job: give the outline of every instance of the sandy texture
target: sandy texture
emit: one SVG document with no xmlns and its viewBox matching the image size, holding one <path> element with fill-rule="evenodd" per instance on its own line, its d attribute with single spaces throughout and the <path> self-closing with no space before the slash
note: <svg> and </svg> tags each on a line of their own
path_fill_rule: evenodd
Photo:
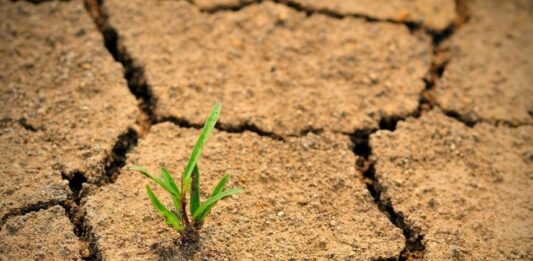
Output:
<svg viewBox="0 0 533 261">
<path fill-rule="evenodd" d="M 531 203 L 533 196 L 532 184 L 533 170 L 533 126 L 515 128 L 497 127 L 486 124 L 479 124 L 472 128 L 465 127 L 463 124 L 434 111 L 418 120 L 411 119 L 400 123 L 394 132 L 380 131 L 370 137 L 373 150 L 373 158 L 376 162 L 376 174 L 384 190 L 383 195 L 390 199 L 396 211 L 404 215 L 408 224 L 419 229 L 424 236 L 423 243 L 426 247 L 425 260 L 532 260 L 533 214 Z"/>
<path fill-rule="evenodd" d="M 23 216 L 14 217 L 9 219 L 0 232 L 0 260 L 81 260 L 80 254 L 83 249 L 82 244 L 75 235 L 71 224 L 65 214 L 65 210 L 62 207 L 56 206 L 48 209 L 30 213 Z"/>
<path fill-rule="evenodd" d="M 454 112 L 471 121 L 481 120 L 493 123 L 501 121 L 513 124 L 533 124 L 533 89 L 531 85 L 533 81 L 533 63 L 531 59 L 533 55 L 533 1 L 509 1 L 479 0 L 469 3 L 471 19 L 454 34 L 448 44 L 452 56 L 441 80 L 437 84 L 435 90 L 435 99 L 443 109 Z"/>
<path fill-rule="evenodd" d="M 0 124 L 0 150 L 2 153 L 0 157 L 0 222 L 4 221 L 7 214 L 11 215 L 18 214 L 25 208 L 42 205 L 57 203 L 66 200 L 69 193 L 68 182 L 62 180 L 61 174 L 51 168 L 52 148 L 47 145 L 45 139 L 45 134 L 41 132 L 32 132 L 22 128 L 19 124 L 10 122 L 4 122 Z"/>
<path fill-rule="evenodd" d="M 409 22 L 421 24 L 431 30 L 436 31 L 441 31 L 452 25 L 455 21 L 457 16 L 455 2 L 454 0 L 383 0 L 290 0 L 289 2 L 297 3 L 306 8 L 316 10 L 325 10 L 344 15 L 362 15 L 381 20 L 388 20 L 400 22 Z"/>
<path fill-rule="evenodd" d="M 58 1 L 48 2 L 37 5 L 25 2 L 0 1 L 0 96 L 2 107 L 0 111 L 0 119 L 24 120 L 36 129 L 43 129 L 49 141 L 49 146 L 54 148 L 53 159 L 55 168 L 66 173 L 77 171 L 85 172 L 90 178 L 101 175 L 105 158 L 109 155 L 117 137 L 133 125 L 137 116 L 136 99 L 129 93 L 120 64 L 115 63 L 103 45 L 102 37 L 84 9 L 82 1 Z"/>
<path fill-rule="evenodd" d="M 225 171 L 233 174 L 229 186 L 241 187 L 246 192 L 220 202 L 206 220 L 202 233 L 201 246 L 198 252 L 184 252 L 172 244 L 172 240 L 179 238 L 178 234 L 165 226 L 163 221 L 151 206 L 145 192 L 145 185 L 151 182 L 141 175 L 123 170 L 116 183 L 103 187 L 88 199 L 85 209 L 88 223 L 92 228 L 97 244 L 105 259 L 150 260 L 172 258 L 178 259 L 192 256 L 198 260 L 205 258 L 216 260 L 287 260 L 292 257 L 299 260 L 307 258 L 360 259 L 368 260 L 380 257 L 395 257 L 403 247 L 404 241 L 402 233 L 377 209 L 354 167 L 355 157 L 349 148 L 350 143 L 347 137 L 326 134 L 319 136 L 311 134 L 305 137 L 282 142 L 247 132 L 240 134 L 229 134 L 215 131 L 199 163 L 202 179 L 204 198 Z M 169 123 L 155 125 L 149 134 L 129 156 L 128 165 L 143 165 L 156 172 L 159 166 L 166 166 L 172 170 L 182 170 L 199 130 L 181 129 Z M 165 196 L 159 186 L 155 194 Z M 168 197 L 162 197 L 169 203 Z"/>
<path fill-rule="evenodd" d="M 193 0 L 193 3 L 201 9 L 204 10 L 213 10 L 219 8 L 227 8 L 238 7 L 244 4 L 250 3 L 254 1 L 255 0 Z"/>
<path fill-rule="evenodd" d="M 404 116 L 416 110 L 420 93 L 424 88 L 423 77 L 429 68 L 430 40 L 422 35 L 412 35 L 405 26 L 386 23 L 371 23 L 355 18 L 335 19 L 322 15 L 307 16 L 283 5 L 268 2 L 250 5 L 237 12 L 202 13 L 185 1 L 146 2 L 142 1 L 106 1 L 104 5 L 110 17 L 109 23 L 120 32 L 121 39 L 135 61 L 145 68 L 145 74 L 157 101 L 156 113 L 159 118 L 176 117 L 200 125 L 215 100 L 223 103 L 226 111 L 220 120 L 222 125 L 233 127 L 253 125 L 266 132 L 272 132 L 281 136 L 297 135 L 311 129 L 321 129 L 351 132 L 357 129 L 377 127 L 381 117 Z"/>
</svg>

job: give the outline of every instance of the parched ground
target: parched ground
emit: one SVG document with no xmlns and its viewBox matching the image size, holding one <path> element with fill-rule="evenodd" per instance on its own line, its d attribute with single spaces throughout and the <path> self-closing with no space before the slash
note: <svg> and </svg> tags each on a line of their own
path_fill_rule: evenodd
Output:
<svg viewBox="0 0 533 261">
<path fill-rule="evenodd" d="M 0 260 L 439 260 L 533 260 L 533 77 L 533 2 L 525 0 L 502 1 L 490 0 L 389 1 L 349 0 L 228 0 L 124 1 L 117 0 L 23 1 L 0 0 Z M 150 180 L 124 167 L 139 164 L 153 171 L 167 166 L 177 179 L 208 112 L 215 101 L 223 104 L 220 120 L 200 160 L 203 188 L 211 188 L 225 171 L 233 174 L 229 185 L 245 189 L 243 193 L 220 202 L 205 221 L 199 244 L 191 248 L 176 244 L 179 238 L 153 209 L 144 191 Z M 154 189 L 168 203 L 161 188 Z"/>
</svg>

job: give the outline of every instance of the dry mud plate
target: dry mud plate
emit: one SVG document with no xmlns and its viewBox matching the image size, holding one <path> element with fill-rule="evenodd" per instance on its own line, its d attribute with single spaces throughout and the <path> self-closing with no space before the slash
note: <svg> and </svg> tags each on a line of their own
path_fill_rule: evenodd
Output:
<svg viewBox="0 0 533 261">
<path fill-rule="evenodd" d="M 281 142 L 249 132 L 234 134 L 215 132 L 200 164 L 205 187 L 213 187 L 221 173 L 228 172 L 232 174 L 232 186 L 245 188 L 245 192 L 220 204 L 207 220 L 199 250 L 183 251 L 172 243 L 179 236 L 165 226 L 146 200 L 145 185 L 150 182 L 140 174 L 129 172 L 122 173 L 116 183 L 105 187 L 94 196 L 89 197 L 85 206 L 87 224 L 91 227 L 98 247 L 105 259 L 155 259 L 159 257 L 186 259 L 190 257 L 196 259 L 276 259 L 285 260 L 291 258 L 301 259 L 316 257 L 341 259 L 352 258 L 372 259 L 393 257 L 403 248 L 404 240 L 401 230 L 395 227 L 380 213 L 354 168 L 355 157 L 350 148 L 349 138 L 338 135 L 310 135 Z M 199 131 L 179 128 L 169 123 L 154 125 L 150 133 L 129 156 L 127 165 L 143 165 L 155 171 L 160 166 L 167 166 L 171 170 L 180 170 L 185 164 Z M 160 196 L 164 194 L 162 189 L 156 191 Z"/>
<path fill-rule="evenodd" d="M 170 1 L 153 3 L 142 1 L 105 1 L 104 7 L 109 16 L 109 25 L 120 32 L 121 41 L 136 63 L 144 69 L 146 83 L 150 85 L 156 102 L 155 114 L 158 119 L 172 118 L 187 121 L 193 124 L 201 124 L 211 104 L 218 101 L 225 105 L 225 112 L 221 117 L 220 124 L 233 129 L 245 126 L 253 126 L 265 132 L 282 136 L 297 135 L 308 130 L 326 129 L 350 133 L 358 129 L 377 127 L 382 118 L 403 117 L 416 111 L 420 92 L 424 89 L 423 77 L 427 73 L 430 60 L 430 39 L 422 34 L 410 34 L 406 26 L 387 23 L 370 23 L 356 18 L 334 19 L 321 14 L 310 16 L 282 5 L 268 2 L 247 6 L 237 12 L 203 13 L 186 1 Z"/>
<path fill-rule="evenodd" d="M 190 0 L 160 1 L 78 0 L 18 1 L 0 0 L 0 260 L 467 260 L 533 260 L 533 64 L 533 2 L 526 0 L 388 0 Z M 198 244 L 180 244 L 180 234 L 169 227 L 151 205 L 144 188 L 149 184 L 166 205 L 172 202 L 163 190 L 141 174 L 127 170 L 127 166 L 142 165 L 154 172 L 166 166 L 177 181 L 212 104 L 222 102 L 222 113 L 200 159 L 202 198 L 206 199 L 223 173 L 232 173 L 228 187 L 242 187 L 243 193 L 221 200 L 204 222 Z"/>
<path fill-rule="evenodd" d="M 397 211 L 403 215 L 408 225 L 424 235 L 424 244 L 426 248 L 425 258 L 429 260 L 464 259 L 470 256 L 488 260 L 531 260 L 533 256 L 531 237 L 533 233 L 533 213 L 531 209 L 533 162 L 533 126 L 526 126 L 512 129 L 482 124 L 469 128 L 435 111 L 416 120 L 412 119 L 400 123 L 394 132 L 380 131 L 371 136 L 372 158 L 376 161 L 375 174 L 382 187 L 382 197 L 390 201 Z"/>
</svg>

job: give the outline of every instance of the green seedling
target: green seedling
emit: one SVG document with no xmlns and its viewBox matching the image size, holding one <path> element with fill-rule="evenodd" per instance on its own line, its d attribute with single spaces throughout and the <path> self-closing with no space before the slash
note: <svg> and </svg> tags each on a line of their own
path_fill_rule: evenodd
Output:
<svg viewBox="0 0 533 261">
<path fill-rule="evenodd" d="M 194 242 L 198 240 L 198 231 L 203 224 L 205 219 L 217 202 L 224 198 L 241 192 L 239 188 L 224 189 L 230 177 L 229 173 L 223 176 L 215 187 L 209 198 L 202 202 L 200 199 L 200 174 L 198 166 L 198 162 L 204 145 L 210 133 L 213 129 L 217 121 L 221 108 L 221 104 L 216 104 L 213 108 L 205 123 L 200 135 L 195 144 L 190 157 L 182 175 L 180 187 L 177 186 L 169 171 L 165 168 L 160 169 L 161 176 L 157 177 L 148 172 L 146 168 L 139 166 L 133 166 L 128 169 L 139 172 L 151 179 L 169 193 L 171 198 L 174 209 L 170 210 L 163 204 L 159 200 L 148 184 L 146 187 L 148 197 L 154 207 L 165 220 L 167 224 L 181 234 L 181 238 L 182 242 Z M 187 207 L 187 194 L 191 195 L 189 207 Z M 190 214 L 192 219 L 188 219 Z"/>
</svg>

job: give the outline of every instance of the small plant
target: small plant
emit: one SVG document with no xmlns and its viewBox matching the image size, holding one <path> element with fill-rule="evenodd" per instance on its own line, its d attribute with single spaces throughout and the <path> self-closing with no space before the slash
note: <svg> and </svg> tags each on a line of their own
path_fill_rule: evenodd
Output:
<svg viewBox="0 0 533 261">
<path fill-rule="evenodd" d="M 200 201 L 200 174 L 197 162 L 201 154 L 203 146 L 216 123 L 221 109 L 221 104 L 215 104 L 195 144 L 190 157 L 182 175 L 180 188 L 178 188 L 169 171 L 165 168 L 160 168 L 161 177 L 152 176 L 144 167 L 136 166 L 129 167 L 129 170 L 137 171 L 148 177 L 163 188 L 170 194 L 174 208 L 172 212 L 163 205 L 153 192 L 149 185 L 146 186 L 147 193 L 150 200 L 155 209 L 164 217 L 167 224 L 180 233 L 182 242 L 195 242 L 199 239 L 198 230 L 201 228 L 206 217 L 217 202 L 224 198 L 241 192 L 239 188 L 225 189 L 225 186 L 229 179 L 230 175 L 226 174 L 221 178 L 208 199 L 203 202 Z M 187 194 L 190 194 L 190 203 L 187 209 Z M 188 209 L 193 220 L 190 220 L 187 211 Z"/>
</svg>

